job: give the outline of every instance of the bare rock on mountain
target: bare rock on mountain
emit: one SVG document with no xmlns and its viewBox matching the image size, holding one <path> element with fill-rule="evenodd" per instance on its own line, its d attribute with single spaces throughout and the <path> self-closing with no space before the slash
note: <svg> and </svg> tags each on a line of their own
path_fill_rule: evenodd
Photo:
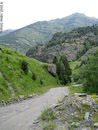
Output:
<svg viewBox="0 0 98 130">
<path fill-rule="evenodd" d="M 89 56 L 93 54 L 98 48 L 98 47 L 94 47 L 94 48 L 88 50 L 80 59 L 82 61 L 87 59 L 88 57 Z"/>
<path fill-rule="evenodd" d="M 43 46 L 39 45 L 36 46 L 29 50 L 26 54 L 28 57 L 34 58 L 41 61 L 45 62 L 52 63 L 53 61 L 54 56 L 57 56 L 58 60 L 59 59 L 61 55 L 66 55 L 69 61 L 71 61 L 77 58 L 77 53 L 83 49 L 84 47 L 84 45 L 79 45 L 64 43 L 61 45 L 59 44 L 50 46 L 48 47 L 44 45 Z"/>
<path fill-rule="evenodd" d="M 56 76 L 56 65 L 52 65 L 54 64 L 48 66 L 48 71 L 51 75 Z"/>
</svg>

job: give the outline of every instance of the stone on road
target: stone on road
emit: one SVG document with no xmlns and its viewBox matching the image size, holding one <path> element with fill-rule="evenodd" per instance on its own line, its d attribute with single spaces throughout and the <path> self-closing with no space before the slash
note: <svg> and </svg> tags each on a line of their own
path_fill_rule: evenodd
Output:
<svg viewBox="0 0 98 130">
<path fill-rule="evenodd" d="M 67 87 L 60 87 L 58 88 L 53 88 L 49 90 L 49 91 L 42 95 L 33 99 L 25 100 L 23 102 L 15 104 L 10 104 L 12 105 L 0 108 L 0 130 L 29 130 L 33 123 L 33 121 L 37 119 L 37 118 L 45 108 L 49 107 L 50 105 L 57 102 L 59 97 L 63 98 L 65 95 L 69 94 L 69 91 Z"/>
</svg>

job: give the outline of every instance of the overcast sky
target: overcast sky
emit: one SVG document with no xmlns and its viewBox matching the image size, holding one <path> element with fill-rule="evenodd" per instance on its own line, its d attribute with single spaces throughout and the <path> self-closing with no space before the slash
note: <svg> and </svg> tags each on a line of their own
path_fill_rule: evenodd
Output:
<svg viewBox="0 0 98 130">
<path fill-rule="evenodd" d="M 4 25 L 3 29 L 17 29 L 33 23 L 39 21 L 45 20 L 49 20 L 53 19 L 60 18 L 64 17 L 76 12 L 83 13 L 88 16 L 93 17 L 94 17 L 98 18 L 98 0 L 0 0 L 4 2 L 4 15 L 3 22 L 4 20 Z"/>
</svg>

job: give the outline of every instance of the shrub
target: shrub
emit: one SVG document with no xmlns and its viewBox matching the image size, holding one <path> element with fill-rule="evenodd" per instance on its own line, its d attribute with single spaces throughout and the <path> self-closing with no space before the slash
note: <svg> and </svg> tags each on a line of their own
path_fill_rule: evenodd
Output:
<svg viewBox="0 0 98 130">
<path fill-rule="evenodd" d="M 40 80 L 40 84 L 42 85 L 43 84 L 43 80 Z"/>
<path fill-rule="evenodd" d="M 86 92 L 98 94 L 98 77 L 97 79 L 98 75 L 98 51 L 96 52 L 95 52 L 93 56 L 89 57 L 89 59 L 88 59 L 86 64 L 84 64 L 86 65 L 82 67 L 80 74 L 82 79 L 83 79 L 84 85 L 84 91 Z"/>
<path fill-rule="evenodd" d="M 52 120 L 56 118 L 56 113 L 55 115 L 52 109 L 46 109 L 41 115 L 41 119 L 44 120 L 49 120 L 47 121 Z"/>
<path fill-rule="evenodd" d="M 9 61 L 9 57 L 7 55 L 6 59 L 7 63 Z"/>
<path fill-rule="evenodd" d="M 36 75 L 33 71 L 32 76 L 32 78 L 35 82 L 36 78 Z"/>
<path fill-rule="evenodd" d="M 44 126 L 43 129 L 44 130 L 54 130 L 56 127 L 55 123 L 50 122 Z"/>
<path fill-rule="evenodd" d="M 28 71 L 28 64 L 24 59 L 21 63 L 21 68 L 27 75 Z"/>
<path fill-rule="evenodd" d="M 56 64 L 58 61 L 57 57 L 55 55 L 53 59 L 53 64 Z"/>
</svg>

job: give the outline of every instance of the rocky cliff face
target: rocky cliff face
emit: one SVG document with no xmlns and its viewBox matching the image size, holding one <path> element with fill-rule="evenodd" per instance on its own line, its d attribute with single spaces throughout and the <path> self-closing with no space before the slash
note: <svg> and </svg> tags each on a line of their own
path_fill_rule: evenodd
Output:
<svg viewBox="0 0 98 130">
<path fill-rule="evenodd" d="M 32 49 L 26 53 L 26 55 L 32 58 L 34 58 L 38 60 L 51 63 L 53 61 L 53 57 L 56 56 L 58 57 L 58 60 L 61 55 L 66 55 L 71 62 L 72 60 L 77 58 L 77 53 L 83 49 L 84 45 L 77 45 L 73 44 L 71 45 L 67 43 L 63 43 L 62 45 L 58 44 L 59 45 L 54 45 L 49 47 L 45 46 L 36 46 L 34 50 L 34 47 L 32 51 Z"/>
<path fill-rule="evenodd" d="M 88 50 L 80 59 L 82 61 L 87 59 L 88 57 L 89 56 L 93 54 L 98 48 L 98 47 L 94 47 L 94 48 Z"/>
<path fill-rule="evenodd" d="M 51 63 L 53 60 L 54 56 L 57 56 L 58 60 L 61 55 L 66 55 L 69 61 L 75 60 L 76 58 L 80 58 L 81 60 L 85 59 L 84 60 L 96 50 L 98 46 L 98 26 L 94 25 L 96 26 L 88 27 L 86 27 L 75 29 L 69 32 L 65 33 L 62 32 L 54 34 L 54 35 L 47 45 L 37 45 L 30 49 L 26 54 L 28 56 L 32 58 L 34 58 L 38 60 Z M 79 57 L 83 56 L 82 57 L 82 58 Z M 92 50 L 89 50 L 90 49 Z"/>
<path fill-rule="evenodd" d="M 95 24 L 98 24 L 98 19 L 88 17 L 83 14 L 77 13 L 76 13 L 69 16 L 65 17 L 61 19 L 57 19 L 49 21 L 43 21 L 37 22 L 35 23 L 22 28 L 14 31 L 8 34 L 1 37 L 0 38 L 0 45 L 2 45 L 9 48 L 22 53 L 26 53 L 28 49 L 34 45 L 39 44 L 47 44 L 51 39 L 53 35 L 57 32 L 62 32 L 71 30 L 75 28 L 82 27 L 91 26 Z"/>
</svg>

